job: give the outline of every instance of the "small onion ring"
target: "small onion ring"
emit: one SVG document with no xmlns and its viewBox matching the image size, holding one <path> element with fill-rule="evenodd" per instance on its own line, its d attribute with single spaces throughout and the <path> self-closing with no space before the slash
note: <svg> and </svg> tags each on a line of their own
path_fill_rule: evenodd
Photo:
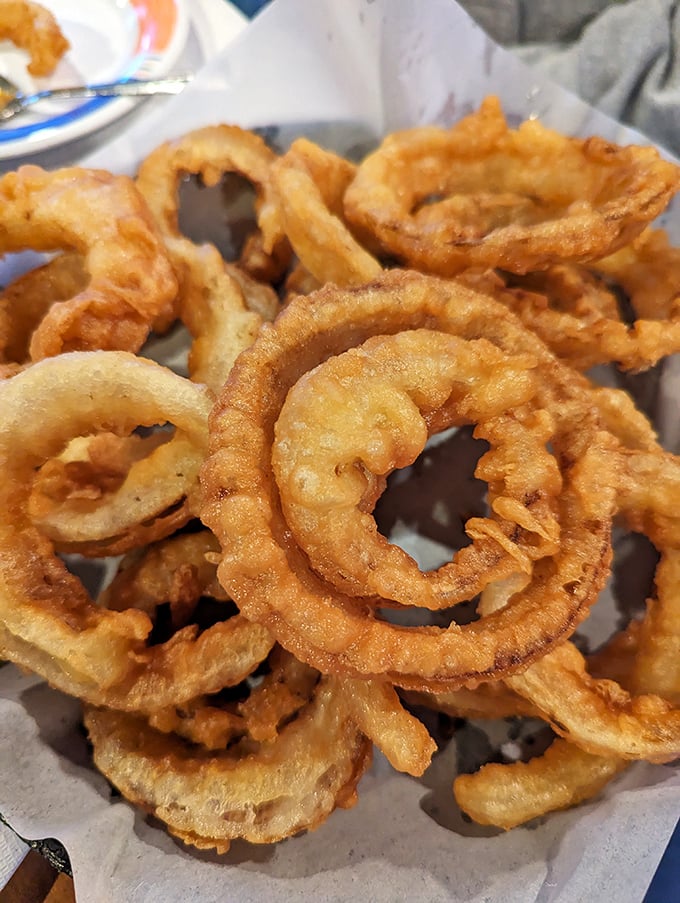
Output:
<svg viewBox="0 0 680 903">
<path fill-rule="evenodd" d="M 119 442 L 121 466 L 127 466 L 118 485 L 108 491 L 97 492 L 91 483 L 89 494 L 86 486 L 74 482 L 71 493 L 62 500 L 51 499 L 40 492 L 42 479 L 40 470 L 30 501 L 30 516 L 35 526 L 52 541 L 59 552 L 79 554 L 88 557 L 104 557 L 122 554 L 168 536 L 189 521 L 196 506 L 197 478 L 201 462 L 194 443 L 184 435 L 169 436 L 168 441 L 159 444 L 156 433 L 142 439 L 133 435 Z M 101 433 L 84 438 L 79 450 L 85 457 L 85 464 L 91 448 L 95 450 Z M 58 458 L 47 462 L 52 468 L 60 462 Z M 93 474 L 95 485 L 98 478 Z"/>
<path fill-rule="evenodd" d="M 624 370 L 641 371 L 653 366 L 666 356 L 680 351 L 680 307 L 677 296 L 680 277 L 680 249 L 670 246 L 666 233 L 661 230 L 647 230 L 630 244 L 611 255 L 582 267 L 559 265 L 550 268 L 543 273 L 535 273 L 509 281 L 511 288 L 501 296 L 529 328 L 533 330 L 561 357 L 581 370 L 603 363 L 615 362 Z M 626 294 L 634 319 L 630 326 L 622 319 L 610 283 L 618 287 Z"/>
<path fill-rule="evenodd" d="M 199 175 L 206 186 L 216 185 L 225 173 L 237 173 L 249 181 L 256 190 L 256 215 L 259 231 L 256 242 L 246 247 L 246 257 L 240 260 L 240 265 L 255 278 L 264 281 L 274 281 L 284 273 L 290 258 L 290 249 L 285 239 L 278 203 L 271 180 L 271 167 L 277 157 L 258 135 L 235 126 L 217 125 L 194 130 L 173 141 L 165 142 L 145 158 L 138 171 L 136 181 L 164 235 L 171 256 L 180 260 L 186 252 L 186 245 L 191 243 L 178 231 L 179 183 L 187 174 Z M 256 259 L 264 256 L 264 262 L 250 264 L 247 255 L 248 249 Z"/>
<path fill-rule="evenodd" d="M 83 290 L 89 281 L 89 276 L 84 269 L 81 255 L 63 252 L 47 263 L 23 274 L 6 286 L 0 294 L 0 375 L 9 376 L 21 369 L 23 362 L 29 360 L 29 347 L 32 334 L 53 303 L 66 301 Z"/>
<path fill-rule="evenodd" d="M 347 160 L 321 148 L 302 137 L 293 142 L 289 150 L 272 165 L 271 176 L 278 196 L 284 230 L 303 268 L 321 284 L 331 282 L 341 286 L 360 285 L 378 276 L 382 269 L 380 264 L 352 235 L 344 219 L 342 203 L 345 190 L 355 176 L 356 167 Z"/>
<path fill-rule="evenodd" d="M 211 126 L 191 132 L 176 141 L 162 144 L 144 160 L 139 170 L 136 183 L 154 215 L 179 279 L 178 315 L 193 337 L 189 358 L 189 373 L 194 381 L 205 382 L 215 392 L 219 391 L 239 353 L 252 343 L 263 320 L 255 308 L 265 309 L 269 317 L 277 305 L 273 290 L 245 275 L 239 275 L 238 268 L 226 263 L 215 246 L 208 243 L 196 244 L 179 231 L 179 189 L 182 178 L 188 174 L 200 175 L 207 185 L 216 184 L 225 172 L 238 172 L 256 185 L 258 219 L 262 232 L 257 236 L 258 258 L 264 258 L 264 267 L 278 277 L 289 262 L 290 250 L 282 231 L 270 175 L 275 155 L 258 136 L 235 127 Z M 255 296 L 256 304 L 248 303 L 251 296 Z M 248 270 L 247 260 L 241 263 Z"/>
<path fill-rule="evenodd" d="M 252 843 L 270 843 L 321 825 L 337 806 L 348 808 L 356 802 L 356 785 L 371 761 L 371 744 L 357 728 L 343 702 L 342 688 L 336 678 L 322 677 L 310 702 L 273 742 L 261 744 L 258 750 L 241 756 L 238 749 L 208 753 L 189 747 L 180 739 L 154 731 L 140 718 L 110 710 L 86 707 L 84 719 L 93 748 L 96 767 L 130 800 L 166 823 L 170 832 L 188 844 L 225 853 L 234 839 L 243 838 Z"/>
</svg>

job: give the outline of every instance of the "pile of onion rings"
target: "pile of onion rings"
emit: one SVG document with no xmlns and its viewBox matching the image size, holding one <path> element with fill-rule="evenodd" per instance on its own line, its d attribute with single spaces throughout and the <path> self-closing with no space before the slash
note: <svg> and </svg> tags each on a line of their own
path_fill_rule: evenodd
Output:
<svg viewBox="0 0 680 903">
<path fill-rule="evenodd" d="M 419 776 L 437 748 L 419 716 L 424 706 L 456 718 L 538 718 L 556 734 L 545 754 L 455 777 L 454 799 L 474 820 L 507 828 L 592 797 L 634 760 L 670 762 L 680 756 L 680 619 L 678 615 L 680 459 L 660 447 L 652 424 L 625 391 L 594 383 L 588 369 L 646 370 L 680 349 L 675 280 L 680 252 L 651 224 L 680 185 L 680 171 L 652 150 L 560 136 L 534 121 L 510 130 L 494 97 L 449 130 L 426 127 L 396 134 L 357 164 L 301 138 L 279 154 L 253 133 L 228 125 L 203 128 L 159 147 L 143 161 L 136 180 L 75 168 L 48 173 L 30 166 L 0 179 L 0 252 L 30 249 L 54 255 L 4 288 L 0 297 L 0 503 L 0 654 L 82 701 L 95 764 L 127 799 L 159 818 L 186 844 L 225 852 L 235 838 L 266 844 L 317 827 L 338 807 L 353 805 L 375 743 L 395 769 Z M 438 442 L 467 429 L 484 449 L 474 473 L 486 492 L 478 510 L 463 512 L 463 542 L 447 537 L 448 516 L 438 515 L 451 551 L 440 566 L 427 570 L 380 530 L 381 497 Z M 612 574 L 614 523 L 647 537 L 660 554 L 653 599 L 600 650 L 585 658 L 573 642 Z M 251 183 L 256 198 L 252 227 L 234 261 L 226 261 L 215 245 L 183 234 L 180 189 L 188 176 L 215 190 L 230 173 Z M 145 357 L 147 336 L 172 330 L 187 352 L 181 373 Z M 80 579 L 76 559 L 107 561 L 108 579 L 93 590 Z"/>
</svg>

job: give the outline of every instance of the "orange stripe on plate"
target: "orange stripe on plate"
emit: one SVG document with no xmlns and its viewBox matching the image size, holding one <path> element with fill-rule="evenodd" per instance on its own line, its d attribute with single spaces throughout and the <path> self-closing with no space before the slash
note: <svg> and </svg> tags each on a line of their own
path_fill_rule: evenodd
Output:
<svg viewBox="0 0 680 903">
<path fill-rule="evenodd" d="M 177 22 L 177 9 L 173 0 L 130 0 L 131 5 L 134 9 L 140 24 L 140 31 L 136 51 L 155 52 L 160 52 L 166 49 L 170 42 Z"/>
</svg>

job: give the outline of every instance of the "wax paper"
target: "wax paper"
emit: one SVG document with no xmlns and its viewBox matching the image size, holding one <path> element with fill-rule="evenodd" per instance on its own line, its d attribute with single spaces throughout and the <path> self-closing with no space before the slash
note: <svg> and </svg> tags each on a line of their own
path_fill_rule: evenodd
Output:
<svg viewBox="0 0 680 903">
<path fill-rule="evenodd" d="M 637 764 L 612 783 L 597 801 L 505 834 L 472 826 L 463 821 L 451 797 L 451 781 L 473 726 L 454 737 L 421 780 L 395 773 L 380 755 L 359 786 L 359 802 L 353 810 L 336 812 L 318 831 L 265 848 L 236 843 L 225 857 L 189 851 L 110 792 L 109 784 L 91 768 L 76 703 L 8 666 L 0 669 L 0 811 L 24 837 L 58 837 L 70 853 L 78 903 L 200 901 L 372 900 L 485 901 L 636 901 L 642 898 L 680 813 L 680 775 L 672 767 Z M 640 140 L 635 135 L 535 73 L 490 40 L 455 3 L 445 0 L 277 0 L 180 95 L 92 157 L 92 163 L 132 173 L 141 157 L 162 140 L 206 124 L 225 120 L 260 129 L 280 147 L 298 133 L 321 137 L 340 151 L 357 152 L 388 130 L 426 122 L 450 123 L 477 106 L 486 93 L 498 93 L 512 122 L 534 115 L 570 134 L 598 133 L 616 141 Z M 677 420 L 672 390 L 666 382 L 661 393 L 665 415 Z"/>
</svg>

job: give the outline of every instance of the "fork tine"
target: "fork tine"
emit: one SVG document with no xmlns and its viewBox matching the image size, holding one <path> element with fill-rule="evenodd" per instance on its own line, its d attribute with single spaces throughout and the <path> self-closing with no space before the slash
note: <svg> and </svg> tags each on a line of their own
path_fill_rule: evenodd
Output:
<svg viewBox="0 0 680 903">
<path fill-rule="evenodd" d="M 47 89 L 31 94 L 24 94 L 10 81 L 0 75 L 0 122 L 5 122 L 38 102 L 51 99 L 66 99 L 100 97 L 135 97 L 150 96 L 154 94 L 178 94 L 193 77 L 190 73 L 153 79 L 133 79 L 125 78 L 110 83 Z M 9 87 L 5 93 L 1 86 L 3 82 Z"/>
</svg>

